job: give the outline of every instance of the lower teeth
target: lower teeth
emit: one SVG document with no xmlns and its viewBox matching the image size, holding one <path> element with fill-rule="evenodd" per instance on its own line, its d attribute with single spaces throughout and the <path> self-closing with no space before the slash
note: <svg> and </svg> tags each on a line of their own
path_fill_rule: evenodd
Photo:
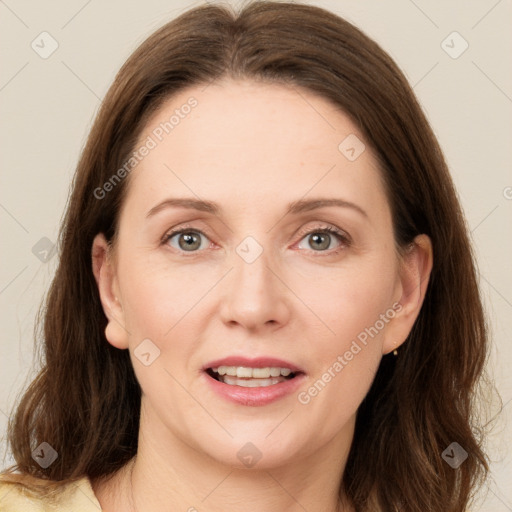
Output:
<svg viewBox="0 0 512 512">
<path fill-rule="evenodd" d="M 229 385 L 235 385 L 243 387 L 264 387 L 274 385 L 287 380 L 282 377 L 272 377 L 268 379 L 264 379 L 260 378 L 256 379 L 244 379 L 231 376 L 227 375 L 219 376 L 220 383 L 221 381 Z"/>
</svg>

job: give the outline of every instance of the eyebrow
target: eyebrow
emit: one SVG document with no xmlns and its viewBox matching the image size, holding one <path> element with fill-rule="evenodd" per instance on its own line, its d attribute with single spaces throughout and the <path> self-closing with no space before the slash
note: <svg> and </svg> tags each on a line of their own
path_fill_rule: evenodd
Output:
<svg viewBox="0 0 512 512">
<path fill-rule="evenodd" d="M 349 208 L 356 211 L 368 219 L 366 211 L 356 204 L 342 199 L 334 198 L 314 198 L 312 199 L 302 199 L 292 202 L 287 205 L 286 214 L 298 214 L 326 207 L 334 207 Z M 212 201 L 202 200 L 191 198 L 168 198 L 155 206 L 147 213 L 146 218 L 150 217 L 167 208 L 178 207 L 197 210 L 217 215 L 222 209 L 219 204 Z"/>
</svg>

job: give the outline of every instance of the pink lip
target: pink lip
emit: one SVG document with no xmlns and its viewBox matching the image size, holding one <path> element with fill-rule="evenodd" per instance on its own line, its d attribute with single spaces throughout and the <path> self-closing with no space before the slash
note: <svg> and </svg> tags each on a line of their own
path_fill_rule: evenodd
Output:
<svg viewBox="0 0 512 512">
<path fill-rule="evenodd" d="M 293 372 L 300 372 L 304 373 L 304 371 L 292 363 L 280 359 L 269 357 L 260 357 L 252 359 L 240 356 L 230 356 L 225 358 L 209 362 L 203 368 L 205 371 L 210 368 L 217 368 L 220 366 L 233 366 L 237 367 L 239 366 L 255 368 L 277 367 L 290 369 Z"/>
<path fill-rule="evenodd" d="M 258 387 L 250 388 L 233 385 L 229 385 L 219 381 L 212 377 L 205 371 L 202 376 L 213 391 L 225 399 L 239 405 L 252 406 L 263 406 L 289 395 L 298 389 L 303 381 L 307 376 L 303 373 L 299 373 L 293 378 L 280 383 L 265 387 Z"/>
<path fill-rule="evenodd" d="M 232 356 L 209 362 L 203 368 L 203 377 L 212 390 L 223 398 L 240 405 L 251 406 L 263 406 L 282 398 L 296 391 L 306 376 L 304 372 L 297 366 L 289 362 L 280 359 L 269 357 L 261 357 L 252 359 L 239 356 Z M 226 384 L 215 379 L 208 374 L 207 370 L 211 368 L 217 368 L 220 366 L 239 366 L 256 368 L 277 367 L 290 369 L 296 375 L 292 378 L 277 384 L 265 387 L 258 387 L 250 388 L 239 386 Z"/>
</svg>

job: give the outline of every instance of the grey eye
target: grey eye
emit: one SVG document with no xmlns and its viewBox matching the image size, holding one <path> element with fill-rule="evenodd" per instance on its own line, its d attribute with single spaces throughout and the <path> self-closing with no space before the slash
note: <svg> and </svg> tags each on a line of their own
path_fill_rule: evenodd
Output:
<svg viewBox="0 0 512 512">
<path fill-rule="evenodd" d="M 339 246 L 343 246 L 346 242 L 340 234 L 329 229 L 316 229 L 306 234 L 301 241 L 304 240 L 309 239 L 308 243 L 309 247 L 300 247 L 299 243 L 299 248 L 303 249 L 307 249 L 311 248 L 316 252 L 320 252 L 336 248 L 334 247 L 330 247 L 332 241 L 338 241 Z"/>
<path fill-rule="evenodd" d="M 188 252 L 193 252 L 201 247 L 201 238 L 202 236 L 206 238 L 205 235 L 197 231 L 180 231 L 170 235 L 168 238 L 168 243 L 176 249 L 181 250 Z M 177 237 L 178 243 L 178 248 L 171 241 Z"/>
<path fill-rule="evenodd" d="M 324 250 L 328 249 L 331 241 L 331 236 L 326 233 L 314 233 L 307 236 L 310 237 L 310 246 L 320 250 Z"/>
</svg>

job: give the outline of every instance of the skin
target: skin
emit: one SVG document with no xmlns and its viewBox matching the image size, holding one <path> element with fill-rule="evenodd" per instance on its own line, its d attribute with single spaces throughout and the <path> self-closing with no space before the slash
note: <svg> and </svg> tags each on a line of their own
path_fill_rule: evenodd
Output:
<svg viewBox="0 0 512 512">
<path fill-rule="evenodd" d="M 122 207 L 116 246 L 110 250 L 102 233 L 95 238 L 92 250 L 93 267 L 108 324 L 105 334 L 109 343 L 121 350 L 128 349 L 143 392 L 138 456 L 108 481 L 95 482 L 92 486 L 104 510 L 295 511 L 320 512 L 353 509 L 337 495 L 353 436 L 356 412 L 373 380 L 381 358 L 404 342 L 419 312 L 432 268 L 432 245 L 427 235 L 419 235 L 407 253 L 400 259 L 393 239 L 392 220 L 380 173 L 369 145 L 355 161 L 349 161 L 337 147 L 350 133 L 365 141 L 351 120 L 331 103 L 309 91 L 281 85 L 227 80 L 210 85 L 190 88 L 167 100 L 146 125 L 138 146 L 193 95 L 199 103 L 131 172 L 128 192 Z M 255 407 L 233 404 L 213 393 L 204 380 L 200 369 L 208 362 L 227 355 L 272 356 L 293 362 L 307 373 L 300 391 L 307 391 L 366 328 L 372 326 L 396 302 L 402 308 L 308 404 L 299 403 L 296 392 L 266 406 Z M 357 204 L 367 215 L 350 208 L 330 207 L 285 216 L 287 203 L 304 198 L 337 198 Z M 217 202 L 222 210 L 216 214 L 171 206 L 147 218 L 148 211 L 169 197 L 193 197 Z M 179 247 L 180 234 L 162 243 L 165 233 L 185 227 L 202 231 L 191 253 Z M 236 253 L 236 247 L 249 235 L 264 249 L 256 260 L 249 264 Z M 141 363 L 133 352 L 148 337 L 161 353 L 148 367 Z M 247 469 L 236 454 L 247 442 L 253 443 L 263 455 L 256 465 Z M 336 227 L 349 235 L 351 243 L 340 242 L 334 235 L 315 243 L 313 234 L 325 227 Z"/>
</svg>

